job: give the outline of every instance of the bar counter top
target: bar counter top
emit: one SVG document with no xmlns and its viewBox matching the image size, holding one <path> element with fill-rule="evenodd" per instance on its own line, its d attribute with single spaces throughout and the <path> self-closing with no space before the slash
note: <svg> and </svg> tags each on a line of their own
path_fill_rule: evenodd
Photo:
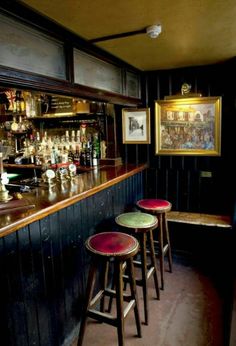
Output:
<svg viewBox="0 0 236 346">
<path fill-rule="evenodd" d="M 23 198 L 18 201 L 11 201 L 4 203 L 0 203 L 0 237 L 8 235 L 33 222 L 41 219 L 51 214 L 60 210 L 113 185 L 133 175 L 138 173 L 147 168 L 147 164 L 133 165 L 130 164 L 113 167 L 109 166 L 99 168 L 77 175 L 71 180 L 67 180 L 63 183 L 57 182 L 56 185 L 50 188 L 44 183 L 28 192 L 22 194 Z M 15 204 L 15 209 L 10 209 L 12 204 Z"/>
</svg>

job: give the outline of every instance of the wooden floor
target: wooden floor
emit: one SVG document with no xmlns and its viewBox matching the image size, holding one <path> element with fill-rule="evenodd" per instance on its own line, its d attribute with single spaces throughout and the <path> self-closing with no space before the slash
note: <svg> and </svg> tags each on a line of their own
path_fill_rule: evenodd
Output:
<svg viewBox="0 0 236 346">
<path fill-rule="evenodd" d="M 198 266 L 174 259 L 174 270 L 172 274 L 167 272 L 165 276 L 165 290 L 161 292 L 161 297 L 160 301 L 156 300 L 153 280 L 149 281 L 150 322 L 148 326 L 142 325 L 143 338 L 137 338 L 133 312 L 131 311 L 125 322 L 125 328 L 126 346 L 221 346 L 226 345 L 224 340 L 226 332 L 225 328 L 227 317 L 227 309 L 225 299 L 227 293 L 219 278 L 215 278 L 204 266 L 204 270 Z M 88 320 L 83 346 L 117 346 L 117 337 L 115 328 L 104 324 L 100 324 L 92 320 Z M 141 318 L 143 322 L 143 304 L 141 291 L 139 287 L 138 291 L 139 295 Z M 76 346 L 76 339 L 72 345 Z"/>
</svg>

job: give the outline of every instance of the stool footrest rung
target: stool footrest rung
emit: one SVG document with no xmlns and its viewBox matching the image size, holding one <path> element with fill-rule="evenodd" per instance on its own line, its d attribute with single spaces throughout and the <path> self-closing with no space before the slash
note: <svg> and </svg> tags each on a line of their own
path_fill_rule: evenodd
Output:
<svg viewBox="0 0 236 346">
<path fill-rule="evenodd" d="M 142 265 L 141 261 L 139 261 L 135 260 L 134 262 L 133 260 L 135 267 L 140 267 L 141 269 Z M 147 264 L 147 269 L 148 269 L 152 268 L 152 264 L 150 263 Z"/>
<path fill-rule="evenodd" d="M 133 260 L 134 267 L 135 266 L 140 266 L 141 265 L 141 261 L 137 260 Z"/>
<path fill-rule="evenodd" d="M 166 244 L 163 249 L 164 256 L 166 254 L 169 248 L 168 244 Z"/>
<path fill-rule="evenodd" d="M 104 290 L 100 290 L 91 300 L 89 306 L 90 307 L 91 307 L 96 304 L 99 299 L 101 299 L 102 295 L 104 294 Z"/>
<path fill-rule="evenodd" d="M 158 256 L 160 255 L 159 246 L 159 242 L 158 240 L 154 240 L 155 256 L 159 257 Z M 163 251 L 164 255 L 166 254 L 169 248 L 169 247 L 168 243 L 166 243 L 163 248 Z M 147 250 L 147 253 L 150 254 L 150 250 Z"/>
<path fill-rule="evenodd" d="M 99 321 L 102 322 L 109 324 L 113 326 L 117 326 L 117 318 L 108 313 L 99 311 L 93 309 L 89 309 L 87 312 L 87 314 L 89 317 Z"/>
<path fill-rule="evenodd" d="M 133 298 L 127 305 L 124 310 L 124 311 L 123 315 L 125 319 L 131 309 L 133 308 L 135 304 L 135 300 Z"/>
<path fill-rule="evenodd" d="M 153 267 L 152 267 L 147 271 L 146 278 L 147 280 L 151 277 L 154 272 L 155 268 Z M 141 286 L 143 285 L 143 279 L 136 279 L 136 285 Z"/>
<path fill-rule="evenodd" d="M 128 275 L 123 274 L 122 278 L 123 276 L 123 281 L 126 283 L 130 281 L 130 280 L 128 276 Z"/>
<path fill-rule="evenodd" d="M 153 273 L 155 269 L 153 266 L 148 270 L 147 275 L 147 279 L 149 279 Z"/>
<path fill-rule="evenodd" d="M 146 276 L 148 280 L 154 272 L 155 268 L 151 265 L 153 264 L 148 264 L 147 267 L 148 271 L 147 269 L 147 273 Z M 142 285 L 143 280 L 141 279 L 136 279 L 136 284 L 140 286 Z M 125 282 L 129 281 L 129 279 L 127 275 L 123 275 L 123 279 Z M 136 266 L 140 266 L 141 267 L 142 263 L 138 261 L 134 261 Z"/>
<path fill-rule="evenodd" d="M 111 297 L 115 298 L 116 296 L 116 291 L 111 289 L 106 289 L 104 292 L 104 294 L 110 297 Z M 128 302 L 131 301 L 132 298 L 129 293 L 127 293 L 123 291 L 123 297 L 124 301 Z"/>
<path fill-rule="evenodd" d="M 87 312 L 88 317 L 92 318 L 101 322 L 103 322 L 109 324 L 113 326 L 117 326 L 117 318 L 112 315 L 108 313 L 92 309 L 89 309 Z M 133 299 L 131 300 L 130 300 L 126 307 L 124 309 L 123 314 L 123 318 L 126 318 L 130 310 L 134 307 L 135 303 L 135 300 Z"/>
</svg>

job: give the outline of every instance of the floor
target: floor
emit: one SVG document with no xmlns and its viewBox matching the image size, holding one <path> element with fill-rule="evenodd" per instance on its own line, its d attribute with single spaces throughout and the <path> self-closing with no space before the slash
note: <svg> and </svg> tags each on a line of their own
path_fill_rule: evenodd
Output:
<svg viewBox="0 0 236 346">
<path fill-rule="evenodd" d="M 223 330 L 225 311 L 225 295 L 220 286 L 219 281 L 214 279 L 205 269 L 203 270 L 198 266 L 174 259 L 173 273 L 166 272 L 165 279 L 165 290 L 161 292 L 161 298 L 159 301 L 155 299 L 154 285 L 153 280 L 149 280 L 149 297 L 150 321 L 148 326 L 142 324 L 142 338 L 135 337 L 136 331 L 133 314 L 132 310 L 125 321 L 125 346 L 223 346 Z M 116 331 L 114 327 L 98 323 L 89 319 L 88 322 L 83 346 L 118 346 Z M 138 287 L 141 318 L 143 322 L 143 309 L 142 292 Z M 76 346 L 76 341 L 71 346 Z"/>
</svg>

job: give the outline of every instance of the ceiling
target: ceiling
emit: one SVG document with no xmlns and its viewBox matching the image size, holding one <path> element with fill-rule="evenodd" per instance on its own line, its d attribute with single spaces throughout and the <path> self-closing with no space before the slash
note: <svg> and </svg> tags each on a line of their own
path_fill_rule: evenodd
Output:
<svg viewBox="0 0 236 346">
<path fill-rule="evenodd" d="M 145 71 L 150 70 L 167 69 L 191 66 L 204 65 L 221 62 L 236 56 L 236 0 L 230 0 L 116 0 L 67 0 L 63 1 L 53 0 L 21 0 L 26 4 L 84 38 L 88 40 L 104 36 L 139 30 L 154 24 L 161 24 L 162 30 L 160 36 L 155 39 L 149 38 L 146 34 L 142 34 L 95 43 L 100 47 L 139 69 Z"/>
</svg>

